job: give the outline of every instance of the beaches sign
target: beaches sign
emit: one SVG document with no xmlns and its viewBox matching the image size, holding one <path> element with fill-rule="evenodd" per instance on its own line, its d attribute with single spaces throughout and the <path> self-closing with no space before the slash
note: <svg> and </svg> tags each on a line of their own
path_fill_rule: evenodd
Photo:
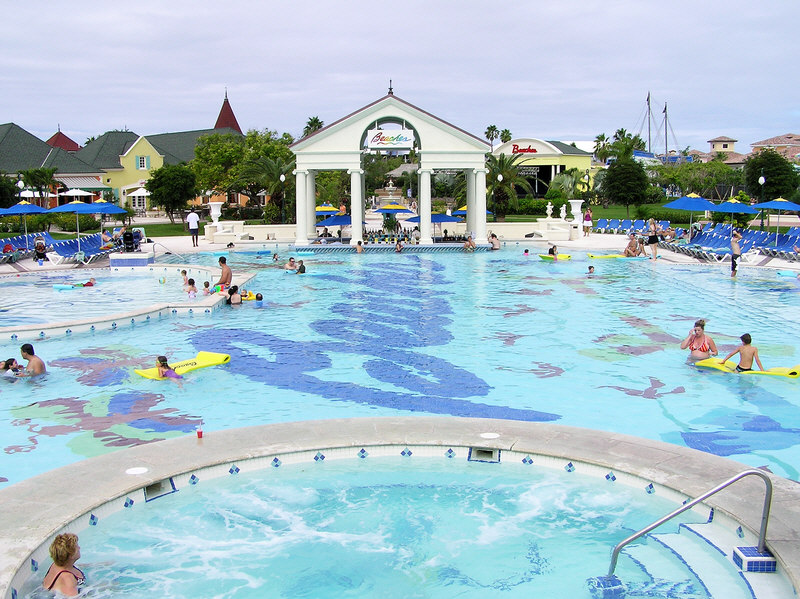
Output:
<svg viewBox="0 0 800 599">
<path fill-rule="evenodd" d="M 414 134 L 412 130 L 397 129 L 388 130 L 374 129 L 367 132 L 367 145 L 369 149 L 412 149 L 414 144 Z"/>
</svg>

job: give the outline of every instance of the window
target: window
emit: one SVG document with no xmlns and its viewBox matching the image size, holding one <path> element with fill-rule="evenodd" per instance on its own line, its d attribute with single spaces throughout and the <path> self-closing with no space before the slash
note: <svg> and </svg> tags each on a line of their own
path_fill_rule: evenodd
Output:
<svg viewBox="0 0 800 599">
<path fill-rule="evenodd" d="M 728 144 L 727 143 L 723 143 L 722 146 L 723 149 L 727 149 L 728 148 Z"/>
<path fill-rule="evenodd" d="M 146 202 L 147 198 L 143 195 L 139 195 L 130 197 L 131 205 L 132 209 L 138 212 L 143 212 L 147 209 Z"/>
<path fill-rule="evenodd" d="M 145 156 L 138 156 L 138 162 L 137 169 L 140 170 L 146 170 L 147 166 L 147 157 Z"/>
</svg>

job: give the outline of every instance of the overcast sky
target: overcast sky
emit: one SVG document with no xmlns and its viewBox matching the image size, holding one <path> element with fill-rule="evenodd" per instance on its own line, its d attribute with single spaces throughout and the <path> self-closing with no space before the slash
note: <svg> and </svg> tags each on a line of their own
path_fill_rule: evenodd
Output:
<svg viewBox="0 0 800 599">
<path fill-rule="evenodd" d="M 511 130 L 513 136 L 561 140 L 586 140 L 622 127 L 648 138 L 644 112 L 647 93 L 651 92 L 657 126 L 663 126 L 662 109 L 667 102 L 671 128 L 669 146 L 707 150 L 707 140 L 722 135 L 738 139 L 736 149 L 746 154 L 752 142 L 784 133 L 800 133 L 798 0 L 677 0 L 657 2 L 646 0 L 526 0 L 510 2 L 414 0 L 388 2 L 377 0 L 208 1 L 167 0 L 46 2 L 31 0 L 5 3 L 0 66 L 0 122 L 13 122 L 45 140 L 60 128 L 78 143 L 108 130 L 126 128 L 142 135 L 213 127 L 226 90 L 242 130 L 269 128 L 298 136 L 308 118 L 315 115 L 328 124 L 385 95 L 391 78 L 395 95 L 481 138 L 488 124 Z M 653 149 L 663 151 L 663 133 L 653 132 Z"/>
</svg>

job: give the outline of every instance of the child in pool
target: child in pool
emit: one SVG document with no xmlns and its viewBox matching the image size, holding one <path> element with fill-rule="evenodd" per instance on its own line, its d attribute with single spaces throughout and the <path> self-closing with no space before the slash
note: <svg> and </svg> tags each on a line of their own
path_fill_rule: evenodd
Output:
<svg viewBox="0 0 800 599">
<path fill-rule="evenodd" d="M 198 291 L 195 285 L 195 282 L 193 278 L 188 278 L 186 290 L 188 294 L 189 299 L 195 299 Z"/>
<path fill-rule="evenodd" d="M 171 366 L 168 363 L 166 356 L 157 356 L 157 367 L 159 378 L 168 378 L 181 385 L 182 376 L 177 374 Z"/>
<path fill-rule="evenodd" d="M 760 370 L 764 370 L 756 347 L 751 345 L 752 339 L 750 333 L 745 333 L 740 338 L 743 344 L 729 353 L 722 361 L 723 364 L 738 352 L 740 356 L 740 362 L 736 367 L 736 372 L 742 372 L 751 371 L 753 366 L 753 361 L 756 362 Z"/>
<path fill-rule="evenodd" d="M 181 274 L 183 278 L 183 287 L 186 291 L 189 285 L 189 281 L 187 275 L 188 274 L 186 270 L 181 270 Z"/>
<path fill-rule="evenodd" d="M 204 295 L 210 295 L 212 292 L 210 288 L 210 283 L 209 281 L 205 281 L 203 285 L 203 289 L 202 291 Z"/>
</svg>

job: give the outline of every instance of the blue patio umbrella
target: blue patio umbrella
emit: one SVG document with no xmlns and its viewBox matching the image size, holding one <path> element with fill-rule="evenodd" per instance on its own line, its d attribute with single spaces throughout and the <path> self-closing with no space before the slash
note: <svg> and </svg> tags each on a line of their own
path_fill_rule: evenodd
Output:
<svg viewBox="0 0 800 599">
<path fill-rule="evenodd" d="M 447 222 L 464 222 L 458 217 L 445 214 L 441 213 L 431 213 L 431 223 L 435 224 L 439 224 Z M 420 216 L 414 216 L 408 219 L 404 222 L 415 223 L 420 222 Z"/>
<path fill-rule="evenodd" d="M 689 232 L 691 237 L 693 212 L 715 211 L 716 205 L 704 198 L 694 193 L 690 193 L 662 206 L 667 209 L 686 211 L 690 212 Z"/>
<path fill-rule="evenodd" d="M 49 213 L 74 213 L 76 217 L 77 243 L 78 251 L 80 251 L 80 242 L 79 215 L 84 214 L 119 214 L 127 212 L 125 209 L 109 202 L 101 201 L 93 203 L 88 203 L 77 200 L 66 204 L 61 205 L 47 211 Z"/>
<path fill-rule="evenodd" d="M 350 215 L 344 214 L 334 214 L 324 219 L 316 224 L 317 227 L 340 226 L 350 226 L 352 223 Z"/>
<path fill-rule="evenodd" d="M 732 199 L 715 206 L 714 211 L 731 214 L 758 214 L 758 210 L 756 210 L 749 205 L 734 199 Z"/>
<path fill-rule="evenodd" d="M 6 209 L 4 209 L 2 215 L 7 216 L 19 215 L 23 216 L 24 224 L 24 229 L 26 238 L 26 249 L 28 249 L 27 228 L 27 215 L 34 214 L 40 214 L 48 212 L 47 210 L 37 205 L 31 203 L 25 200 L 23 200 L 18 203 Z"/>
<path fill-rule="evenodd" d="M 776 245 L 778 237 L 780 213 L 782 211 L 795 211 L 800 212 L 800 205 L 780 197 L 774 200 L 754 205 L 753 208 L 760 210 L 778 210 L 778 215 L 776 229 Z"/>
<path fill-rule="evenodd" d="M 464 222 L 458 217 L 445 214 L 441 213 L 431 213 L 431 223 L 456 222 Z M 417 223 L 421 221 L 420 216 L 414 216 L 405 220 L 405 222 L 413 223 Z"/>
</svg>

